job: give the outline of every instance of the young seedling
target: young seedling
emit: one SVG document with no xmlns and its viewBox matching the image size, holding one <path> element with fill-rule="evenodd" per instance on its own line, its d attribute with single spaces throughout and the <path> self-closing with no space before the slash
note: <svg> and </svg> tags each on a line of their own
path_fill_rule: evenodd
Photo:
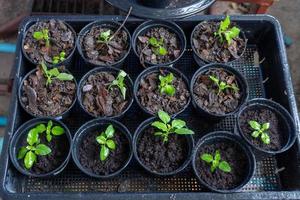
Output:
<svg viewBox="0 0 300 200">
<path fill-rule="evenodd" d="M 173 133 L 176 134 L 181 135 L 194 134 L 194 132 L 186 127 L 186 122 L 182 120 L 178 119 L 171 120 L 170 116 L 165 112 L 161 110 L 158 112 L 158 116 L 161 121 L 155 121 L 150 125 L 159 129 L 159 131 L 154 133 L 155 136 L 157 136 L 161 137 L 164 143 L 168 141 L 168 139 L 169 135 Z"/>
<path fill-rule="evenodd" d="M 50 46 L 50 42 L 49 31 L 48 29 L 42 29 L 42 31 L 37 31 L 33 33 L 33 38 L 37 40 L 44 40 L 46 47 L 49 47 Z"/>
<path fill-rule="evenodd" d="M 58 56 L 54 56 L 52 60 L 52 64 L 59 64 L 57 63 L 61 62 L 65 60 L 65 55 L 67 54 L 63 51 L 62 50 Z"/>
<path fill-rule="evenodd" d="M 122 95 L 124 100 L 126 99 L 126 86 L 124 82 L 124 80 L 127 75 L 125 71 L 121 70 L 118 75 L 117 78 L 110 83 L 109 88 L 110 90 L 113 86 L 117 86 L 119 89 Z"/>
<path fill-rule="evenodd" d="M 223 160 L 221 160 L 221 155 L 219 150 L 218 149 L 215 153 L 215 155 L 208 154 L 206 153 L 202 154 L 200 158 L 205 162 L 211 165 L 210 170 L 213 174 L 217 168 L 224 172 L 228 173 L 231 172 L 231 167 L 229 163 Z"/>
<path fill-rule="evenodd" d="M 47 67 L 43 61 L 41 64 L 41 65 L 44 75 L 47 79 L 46 84 L 47 86 L 52 83 L 52 80 L 56 78 L 57 79 L 61 80 L 62 81 L 68 81 L 73 80 L 74 77 L 70 74 L 66 73 L 60 73 L 58 69 L 57 68 L 53 68 L 49 70 L 48 71 Z"/>
<path fill-rule="evenodd" d="M 48 121 L 46 129 L 46 138 L 48 142 L 51 142 L 53 134 L 55 136 L 59 136 L 65 133 L 65 131 L 63 127 L 56 125 L 57 126 L 53 126 L 53 122 L 51 121 L 52 120 Z"/>
<path fill-rule="evenodd" d="M 255 120 L 251 120 L 247 123 L 249 123 L 250 127 L 254 130 L 251 135 L 252 137 L 257 138 L 260 136 L 261 141 L 265 144 L 270 144 L 270 138 L 267 132 L 270 127 L 270 123 L 266 123 L 260 124 L 256 121 Z"/>
<path fill-rule="evenodd" d="M 45 125 L 44 124 L 40 124 L 33 128 L 29 130 L 27 137 L 27 144 L 29 144 L 25 147 L 26 146 L 21 147 L 18 153 L 17 158 L 19 159 L 23 159 L 24 157 L 24 165 L 26 169 L 30 169 L 37 160 L 37 155 L 43 156 L 47 155 L 51 153 L 51 149 L 46 145 L 44 144 L 40 144 L 39 134 L 43 133 L 46 129 Z"/>
<path fill-rule="evenodd" d="M 109 155 L 110 151 L 111 150 L 115 150 L 116 148 L 116 144 L 114 140 L 111 139 L 114 137 L 115 130 L 113 126 L 111 125 L 109 125 L 104 132 L 102 132 L 98 137 L 97 135 L 96 140 L 101 146 L 100 155 L 100 159 L 101 161 L 105 161 Z"/>
<path fill-rule="evenodd" d="M 169 52 L 166 50 L 167 49 L 163 47 L 164 43 L 163 42 L 163 38 L 162 38 L 159 40 L 154 37 L 152 37 L 148 40 L 148 44 L 153 47 L 152 49 L 155 54 L 160 56 L 164 56 Z"/>
<path fill-rule="evenodd" d="M 233 39 L 239 36 L 240 30 L 240 29 L 235 26 L 231 28 L 230 27 L 230 17 L 228 16 L 226 16 L 225 20 L 220 22 L 220 25 L 218 31 L 214 33 L 215 35 L 219 37 L 221 43 L 223 43 L 225 38 L 225 41 L 226 39 L 228 45 L 230 45 Z"/>
<path fill-rule="evenodd" d="M 218 94 L 226 89 L 231 89 L 235 91 L 235 92 L 239 90 L 239 88 L 234 85 L 236 84 L 227 84 L 226 82 L 220 81 L 217 77 L 213 76 L 209 76 L 210 80 L 212 80 L 218 87 Z"/>
<path fill-rule="evenodd" d="M 98 37 L 97 42 L 102 43 L 108 43 L 111 39 L 110 35 L 111 37 L 111 30 L 106 30 L 108 31 L 104 31 L 100 33 Z"/>
<path fill-rule="evenodd" d="M 171 73 L 170 73 L 166 76 L 159 75 L 160 84 L 159 87 L 160 93 L 162 94 L 164 93 L 170 96 L 173 96 L 174 95 L 176 91 L 174 86 L 172 84 L 174 77 L 175 76 Z"/>
</svg>

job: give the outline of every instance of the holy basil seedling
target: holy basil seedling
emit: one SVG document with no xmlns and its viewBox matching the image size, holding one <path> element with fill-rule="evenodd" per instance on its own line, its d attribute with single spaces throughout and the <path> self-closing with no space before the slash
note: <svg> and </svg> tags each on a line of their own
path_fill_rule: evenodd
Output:
<svg viewBox="0 0 300 200">
<path fill-rule="evenodd" d="M 209 76 L 210 80 L 212 80 L 218 87 L 218 94 L 226 89 L 234 89 L 232 90 L 237 91 L 240 89 L 234 85 L 236 84 L 227 84 L 226 82 L 220 81 L 217 77 L 213 76 Z"/>
<path fill-rule="evenodd" d="M 59 64 L 57 63 L 61 62 L 65 60 L 66 53 L 63 51 L 62 50 L 58 56 L 54 56 L 52 60 L 52 64 Z"/>
<path fill-rule="evenodd" d="M 167 49 L 163 47 L 164 43 L 163 42 L 163 38 L 162 38 L 159 40 L 154 37 L 152 37 L 148 40 L 148 44 L 152 46 L 153 48 L 152 47 L 153 52 L 157 55 L 164 56 L 169 52 L 166 50 Z"/>
<path fill-rule="evenodd" d="M 220 38 L 220 42 L 224 43 L 224 39 L 226 40 L 228 45 L 230 45 L 233 39 L 239 36 L 240 30 L 240 29 L 235 26 L 231 28 L 230 27 L 230 17 L 228 16 L 226 16 L 225 20 L 220 22 L 220 25 L 218 31 L 214 33 L 214 34 Z"/>
<path fill-rule="evenodd" d="M 46 47 L 49 47 L 50 46 L 50 42 L 49 31 L 48 29 L 42 29 L 42 31 L 37 31 L 33 33 L 33 38 L 37 40 L 44 40 L 45 42 Z"/>
<path fill-rule="evenodd" d="M 46 145 L 44 144 L 40 144 L 39 134 L 43 133 L 46 129 L 45 125 L 44 124 L 40 124 L 33 128 L 29 130 L 27 137 L 27 144 L 29 144 L 25 147 L 26 146 L 21 147 L 18 153 L 17 158 L 19 159 L 23 159 L 24 157 L 24 165 L 26 169 L 30 169 L 37 160 L 37 155 L 43 156 L 47 155 L 51 153 L 51 149 Z"/>
<path fill-rule="evenodd" d="M 171 73 L 170 73 L 166 76 L 159 75 L 160 84 L 159 85 L 159 89 L 161 94 L 165 93 L 166 94 L 170 96 L 173 96 L 175 94 L 176 90 L 174 86 L 172 84 L 174 77 L 175 76 Z"/>
<path fill-rule="evenodd" d="M 110 41 L 111 39 L 110 35 L 111 37 L 111 30 L 106 30 L 108 31 L 104 31 L 100 33 L 98 37 L 97 42 L 102 43 L 106 43 Z"/>
<path fill-rule="evenodd" d="M 113 125 L 109 125 L 104 132 L 102 132 L 98 137 L 97 135 L 96 140 L 101 146 L 100 155 L 100 159 L 101 161 L 105 161 L 109 155 L 110 151 L 111 150 L 115 150 L 116 148 L 116 144 L 114 140 L 111 138 L 113 138 L 115 133 L 115 129 L 114 129 Z"/>
<path fill-rule="evenodd" d="M 124 100 L 126 99 L 126 86 L 124 82 L 124 80 L 127 75 L 125 71 L 121 70 L 118 75 L 117 78 L 110 83 L 109 88 L 110 90 L 113 86 L 117 86 L 121 92 L 122 95 Z"/>
<path fill-rule="evenodd" d="M 268 131 L 270 127 L 270 123 L 266 123 L 260 124 L 256 121 L 255 120 L 251 120 L 247 123 L 249 123 L 250 127 L 254 130 L 251 135 L 252 137 L 257 138 L 260 136 L 261 141 L 265 144 L 270 144 L 270 138 L 267 132 L 265 131 Z"/>
<path fill-rule="evenodd" d="M 49 143 L 52 139 L 53 134 L 55 136 L 59 136 L 65 133 L 65 132 L 64 128 L 58 125 L 54 126 L 53 127 L 53 123 L 50 119 L 50 121 L 48 121 L 46 129 L 46 138 Z"/>
<path fill-rule="evenodd" d="M 48 71 L 47 67 L 43 61 L 41 64 L 41 65 L 44 75 L 47 79 L 46 85 L 48 86 L 48 85 L 52 83 L 52 80 L 56 78 L 57 79 L 61 80 L 62 81 L 68 81 L 73 80 L 74 77 L 70 74 L 66 73 L 60 73 L 58 69 L 59 68 L 53 68 L 49 70 Z"/>
<path fill-rule="evenodd" d="M 218 149 L 215 153 L 215 155 L 205 153 L 201 155 L 200 159 L 207 163 L 211 165 L 210 170 L 213 174 L 217 168 L 224 172 L 228 173 L 231 172 L 231 167 L 229 163 L 223 160 L 221 160 L 221 155 L 219 150 Z"/>
<path fill-rule="evenodd" d="M 155 121 L 150 125 L 159 129 L 159 131 L 154 133 L 155 137 L 156 136 L 162 137 L 164 143 L 168 141 L 168 138 L 170 134 L 174 133 L 179 135 L 183 135 L 194 134 L 194 132 L 186 127 L 186 122 L 182 120 L 178 119 L 175 119 L 171 121 L 171 117 L 165 112 L 161 110 L 158 112 L 158 116 L 161 121 Z"/>
</svg>

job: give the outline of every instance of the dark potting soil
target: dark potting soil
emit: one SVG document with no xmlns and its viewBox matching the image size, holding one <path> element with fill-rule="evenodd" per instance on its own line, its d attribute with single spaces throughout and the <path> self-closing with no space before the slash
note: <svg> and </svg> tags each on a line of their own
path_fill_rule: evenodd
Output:
<svg viewBox="0 0 300 200">
<path fill-rule="evenodd" d="M 35 115 L 46 116 L 58 116 L 60 115 L 69 109 L 75 100 L 76 89 L 76 85 L 74 80 L 70 81 L 62 81 L 57 79 L 53 79 L 51 83 L 47 87 L 46 83 L 46 79 L 43 74 L 43 71 L 38 67 L 36 72 L 27 77 L 22 86 L 21 96 L 21 100 L 24 105 L 26 110 L 31 113 Z M 59 71 L 64 71 L 64 69 L 60 67 Z"/>
<path fill-rule="evenodd" d="M 161 94 L 159 90 L 159 86 L 160 82 L 159 79 L 159 75 L 167 76 L 170 72 L 166 71 L 160 71 L 160 73 L 154 72 L 141 79 L 137 93 L 138 98 L 140 103 L 144 108 L 152 113 L 157 113 L 160 109 L 172 115 L 178 112 L 183 109 L 188 102 L 190 95 L 186 85 L 183 79 L 177 76 L 173 72 L 174 78 L 172 84 L 176 90 L 174 96 L 170 96 L 166 94 Z"/>
<path fill-rule="evenodd" d="M 177 35 L 170 30 L 166 28 L 162 27 L 155 27 L 157 28 L 152 28 L 146 31 L 145 35 L 142 35 L 138 36 L 137 41 L 137 52 L 140 56 L 140 59 L 141 63 L 148 62 L 154 64 L 168 63 L 174 60 L 179 57 L 182 50 L 180 45 L 180 41 Z M 151 37 L 153 37 L 159 40 L 163 39 L 163 47 L 169 52 L 165 55 L 157 55 L 154 53 L 154 49 L 150 44 L 149 46 L 148 42 Z"/>
<path fill-rule="evenodd" d="M 64 162 L 68 155 L 70 148 L 70 144 L 66 135 L 67 134 L 65 134 L 58 136 L 52 136 L 52 141 L 51 139 L 50 144 L 46 139 L 46 134 L 44 133 L 40 135 L 40 143 L 46 145 L 51 149 L 51 153 L 45 156 L 41 156 L 37 155 L 37 160 L 29 171 L 32 173 L 37 174 L 44 174 L 52 171 L 56 169 Z M 28 145 L 26 140 L 27 136 L 26 134 L 26 136 L 21 143 L 22 146 L 26 146 Z M 26 169 L 24 165 L 24 159 L 20 160 L 19 161 L 20 165 L 25 169 Z"/>
<path fill-rule="evenodd" d="M 98 131 L 94 131 L 90 133 L 87 133 L 80 144 L 79 151 L 79 160 L 82 166 L 90 171 L 95 174 L 102 175 L 107 175 L 115 172 L 119 170 L 125 164 L 128 159 L 129 155 L 129 143 L 127 138 L 122 134 L 116 130 L 115 135 L 113 139 L 116 144 L 116 149 L 110 151 L 108 158 L 104 161 L 100 161 L 100 153 L 101 145 L 96 141 L 96 137 L 101 133 L 101 129 Z"/>
<path fill-rule="evenodd" d="M 242 92 L 238 82 L 235 76 L 221 68 L 212 69 L 199 75 L 196 79 L 193 89 L 194 94 L 196 103 L 203 109 L 208 112 L 221 115 L 229 113 L 235 111 L 238 106 L 239 106 L 242 95 Z M 230 88 L 228 88 L 218 94 L 219 89 L 217 85 L 211 80 L 209 76 L 217 77 L 220 81 L 224 81 L 226 83 L 230 85 L 234 85 L 240 89 L 236 91 Z"/>
<path fill-rule="evenodd" d="M 185 136 L 181 136 L 176 134 L 170 134 L 167 142 L 164 144 L 162 138 L 154 135 L 155 131 L 154 127 L 150 127 L 145 129 L 138 140 L 137 144 L 137 148 L 138 156 L 142 163 L 148 167 L 151 170 L 155 172 L 164 173 L 171 172 L 177 170 L 185 161 L 188 157 L 188 153 L 189 149 L 187 140 Z"/>
<path fill-rule="evenodd" d="M 275 112 L 265 107 L 257 107 L 259 106 L 246 109 L 243 113 L 242 112 L 239 119 L 240 121 L 240 125 L 242 132 L 243 135 L 255 146 L 262 149 L 275 151 L 280 149 L 285 145 L 287 141 L 287 137 L 286 130 L 289 130 L 288 129 L 282 118 Z M 265 132 L 269 135 L 270 139 L 270 144 L 264 144 L 260 138 L 261 137 L 255 138 L 251 136 L 251 135 L 253 131 L 249 124 L 249 120 L 254 120 L 261 124 L 269 122 L 270 124 L 269 129 Z"/>
<path fill-rule="evenodd" d="M 240 146 L 233 142 L 228 141 L 220 142 L 213 144 L 205 145 L 199 149 L 196 155 L 196 169 L 201 179 L 206 183 L 212 187 L 218 189 L 232 189 L 238 186 L 244 181 L 247 176 L 249 167 L 249 163 L 246 155 L 243 150 Z M 231 168 L 231 172 L 228 173 L 224 172 L 217 168 L 213 173 L 209 170 L 211 165 L 204 161 L 200 158 L 202 154 L 207 153 L 213 155 L 215 155 L 216 150 L 219 150 L 221 155 L 221 161 L 227 161 Z"/>
<path fill-rule="evenodd" d="M 125 56 L 128 51 L 130 45 L 128 42 L 128 37 L 129 37 L 125 31 L 121 29 L 109 42 L 105 43 L 97 41 L 101 33 L 110 30 L 110 36 L 115 35 L 115 30 L 110 29 L 99 26 L 93 26 L 86 34 L 81 41 L 82 50 L 85 57 L 92 63 L 98 65 L 110 65 L 115 63 L 120 60 Z"/>
<path fill-rule="evenodd" d="M 220 22 L 203 22 L 197 26 L 193 35 L 192 42 L 199 56 L 204 60 L 211 62 L 216 62 L 225 63 L 239 58 L 242 54 L 246 46 L 246 41 L 240 36 L 233 39 L 229 46 L 226 41 L 221 43 L 219 37 L 215 36 L 215 32 L 218 32 L 218 27 L 219 29 Z"/>
<path fill-rule="evenodd" d="M 107 72 L 98 72 L 89 76 L 81 89 L 82 91 L 82 100 L 85 110 L 93 115 L 98 116 L 115 116 L 121 113 L 126 109 L 129 104 L 128 98 L 130 98 L 129 93 L 129 89 L 126 85 L 127 90 L 126 95 L 125 101 L 118 87 L 114 86 L 109 89 L 109 86 L 116 78 L 115 74 Z"/>
<path fill-rule="evenodd" d="M 53 56 L 59 56 L 60 52 L 65 51 L 65 58 L 67 58 L 75 47 L 75 34 L 63 21 L 51 19 L 50 21 L 40 21 L 31 26 L 28 31 L 24 39 L 24 44 L 23 48 L 25 52 L 31 60 L 35 63 L 41 63 L 43 60 L 52 65 Z M 44 28 L 49 30 L 50 47 L 46 47 L 44 40 L 37 40 L 33 37 L 33 33 L 38 31 L 41 32 Z"/>
</svg>

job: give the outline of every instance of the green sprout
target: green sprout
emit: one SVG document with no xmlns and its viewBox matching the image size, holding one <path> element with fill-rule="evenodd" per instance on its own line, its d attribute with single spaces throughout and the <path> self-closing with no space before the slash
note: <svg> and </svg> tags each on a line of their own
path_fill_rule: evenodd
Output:
<svg viewBox="0 0 300 200">
<path fill-rule="evenodd" d="M 115 150 L 116 148 L 116 144 L 114 140 L 111 139 L 114 137 L 115 130 L 113 126 L 111 125 L 109 125 L 104 132 L 102 132 L 98 137 L 97 135 L 96 140 L 101 146 L 100 155 L 100 159 L 101 161 L 105 161 L 109 155 L 110 151 L 111 150 Z"/>
<path fill-rule="evenodd" d="M 44 40 L 45 42 L 46 47 L 49 47 L 50 46 L 50 42 L 49 31 L 48 29 L 42 29 L 42 31 L 37 31 L 33 33 L 33 38 L 39 41 L 40 40 Z"/>
<path fill-rule="evenodd" d="M 59 136 L 65 133 L 65 131 L 63 127 L 56 125 L 57 126 L 53 126 L 53 123 L 50 119 L 47 124 L 46 131 L 46 138 L 49 143 L 52 139 L 52 135 L 57 136 Z"/>
<path fill-rule="evenodd" d="M 159 110 L 158 115 L 160 121 L 155 121 L 150 125 L 159 129 L 159 131 L 154 133 L 155 136 L 159 136 L 162 137 L 164 143 L 168 141 L 168 138 L 170 134 L 174 133 L 180 135 L 194 134 L 194 132 L 186 127 L 186 122 L 182 120 L 178 119 L 175 119 L 171 121 L 171 117 L 165 112 L 161 110 Z"/>
<path fill-rule="evenodd" d="M 175 76 L 171 73 L 170 73 L 166 76 L 159 75 L 160 84 L 159 87 L 160 93 L 162 94 L 164 93 L 170 96 L 173 96 L 175 94 L 176 90 L 175 88 L 172 84 L 174 77 Z"/>
<path fill-rule="evenodd" d="M 214 156 L 210 154 L 205 153 L 201 155 L 200 159 L 211 165 L 210 170 L 213 173 L 217 168 L 224 172 L 228 173 L 231 172 L 231 167 L 229 163 L 223 160 L 221 162 L 221 155 L 219 150 L 216 150 L 215 154 Z"/>
<path fill-rule="evenodd" d="M 259 124 L 257 121 L 251 120 L 248 122 L 252 129 L 254 130 L 251 135 L 252 137 L 257 138 L 260 136 L 261 140 L 264 144 L 270 144 L 270 138 L 267 132 L 265 131 L 268 131 L 270 127 L 270 123 L 267 123 Z"/>
<path fill-rule="evenodd" d="M 61 62 L 65 60 L 66 53 L 63 51 L 62 50 L 58 56 L 54 56 L 52 60 L 52 64 L 59 64 L 57 63 Z"/>
<path fill-rule="evenodd" d="M 39 134 L 44 133 L 42 132 L 46 131 L 46 128 L 44 124 L 39 124 L 34 128 L 30 129 L 27 136 L 27 144 L 29 144 L 25 147 L 26 146 L 21 147 L 18 153 L 17 158 L 19 159 L 23 159 L 24 157 L 24 165 L 26 169 L 30 169 L 37 160 L 37 155 L 43 156 L 47 155 L 51 153 L 51 150 L 47 145 L 43 144 L 40 143 Z"/>
<path fill-rule="evenodd" d="M 46 84 L 47 86 L 52 83 L 52 80 L 56 78 L 57 79 L 61 80 L 62 81 L 69 81 L 74 79 L 74 78 L 71 74 L 65 73 L 60 73 L 58 69 L 59 68 L 53 68 L 49 70 L 48 71 L 47 67 L 43 61 L 41 64 L 41 65 L 44 75 L 47 79 L 47 80 Z"/>
<path fill-rule="evenodd" d="M 213 33 L 220 38 L 220 42 L 223 43 L 224 41 L 224 37 L 227 42 L 228 45 L 230 45 L 233 39 L 239 36 L 240 30 L 240 29 L 235 26 L 231 28 L 230 27 L 230 17 L 227 15 L 224 21 L 221 21 L 220 24 L 218 31 L 218 32 Z"/>
<path fill-rule="evenodd" d="M 106 43 L 110 41 L 111 39 L 110 35 L 111 37 L 111 30 L 106 30 L 108 31 L 104 31 L 100 33 L 98 37 L 97 42 L 102 43 Z"/>
<path fill-rule="evenodd" d="M 118 75 L 117 78 L 110 83 L 109 88 L 110 90 L 113 86 L 117 86 L 119 88 L 124 100 L 126 99 L 126 86 L 124 82 L 124 80 L 127 75 L 125 71 L 121 70 Z"/>
<path fill-rule="evenodd" d="M 148 44 L 152 46 L 153 48 L 152 47 L 153 52 L 157 55 L 164 56 L 169 52 L 163 47 L 164 42 L 163 44 L 163 38 L 162 38 L 159 40 L 154 37 L 152 37 L 148 40 Z"/>
<path fill-rule="evenodd" d="M 220 81 L 217 77 L 213 76 L 209 76 L 210 80 L 212 80 L 218 87 L 218 94 L 226 89 L 231 89 L 235 91 L 235 92 L 239 90 L 239 88 L 235 86 L 237 85 L 233 84 L 227 84 L 226 82 L 222 81 Z"/>
</svg>

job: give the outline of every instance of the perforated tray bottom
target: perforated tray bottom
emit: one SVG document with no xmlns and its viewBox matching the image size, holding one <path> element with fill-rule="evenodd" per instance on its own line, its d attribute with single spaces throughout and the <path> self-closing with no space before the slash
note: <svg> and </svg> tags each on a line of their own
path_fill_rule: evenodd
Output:
<svg viewBox="0 0 300 200">
<path fill-rule="evenodd" d="M 191 192 L 206 191 L 198 182 L 190 169 L 178 175 L 169 177 L 155 177 L 148 174 L 133 161 L 126 171 L 114 178 L 107 180 L 102 180 L 90 178 L 85 175 L 76 168 L 71 161 L 62 174 L 56 177 L 47 179 L 31 178 L 24 177 L 24 181 L 20 192 Z M 276 159 L 271 157 L 257 163 L 257 167 L 255 175 L 250 182 L 241 191 L 267 191 L 278 190 L 280 182 L 276 173 Z M 264 96 L 263 87 L 261 83 L 262 79 L 259 66 L 254 65 L 257 53 L 255 46 L 249 46 L 246 51 L 242 59 L 231 64 L 246 76 L 250 89 L 250 98 L 259 97 Z M 197 132 L 196 139 L 208 132 L 214 130 L 224 130 L 233 131 L 234 125 L 234 117 L 229 117 L 216 124 L 208 124 L 195 114 L 191 105 L 186 112 L 181 116 L 187 119 L 189 125 Z M 184 56 L 176 66 L 178 68 L 188 76 L 189 80 L 197 68 L 192 58 L 192 51 L 188 49 Z M 138 109 L 135 104 L 127 115 L 126 120 L 121 120 L 129 129 L 133 133 L 136 127 L 142 120 L 146 119 L 146 116 L 138 116 L 136 109 Z M 124 70 L 129 73 L 134 80 L 139 71 L 137 69 L 141 69 L 136 58 L 131 54 Z M 64 122 L 75 132 L 78 127 L 87 120 L 77 114 Z M 73 72 L 78 80 L 87 70 L 81 61 L 77 60 L 79 64 L 75 66 Z M 75 112 L 81 111 L 76 107 Z"/>
</svg>

